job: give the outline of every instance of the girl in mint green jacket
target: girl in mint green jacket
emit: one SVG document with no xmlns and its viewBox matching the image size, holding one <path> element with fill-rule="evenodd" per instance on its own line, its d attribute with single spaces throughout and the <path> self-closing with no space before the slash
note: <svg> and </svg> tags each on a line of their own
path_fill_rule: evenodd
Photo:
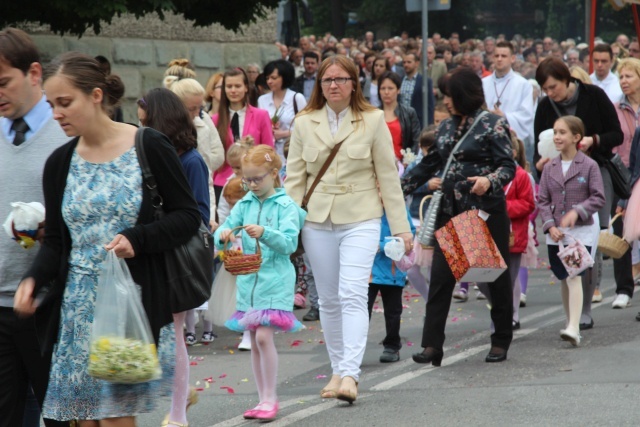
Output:
<svg viewBox="0 0 640 427">
<path fill-rule="evenodd" d="M 234 207 L 225 221 L 215 233 L 215 243 L 220 249 L 233 228 L 243 225 L 242 246 L 244 253 L 256 253 L 256 244 L 260 244 L 262 255 L 261 267 L 257 273 L 237 276 L 237 311 L 225 324 L 229 329 L 240 332 L 251 330 L 251 341 L 252 365 L 260 400 L 258 406 L 243 413 L 246 419 L 272 420 L 277 416 L 278 406 L 276 393 L 277 355 L 273 337 L 275 330 L 296 331 L 304 327 L 292 313 L 295 287 L 295 271 L 289 257 L 297 247 L 299 233 L 304 223 L 306 212 L 299 208 L 280 186 L 278 173 L 283 163 L 272 147 L 262 145 L 252 148 L 242 159 L 243 181 L 250 191 Z M 230 236 L 232 242 L 237 236 Z"/>
</svg>

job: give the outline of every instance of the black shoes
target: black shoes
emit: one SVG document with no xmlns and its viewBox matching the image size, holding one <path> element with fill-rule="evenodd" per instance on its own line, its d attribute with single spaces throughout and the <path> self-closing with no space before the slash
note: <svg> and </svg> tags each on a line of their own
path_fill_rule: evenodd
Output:
<svg viewBox="0 0 640 427">
<path fill-rule="evenodd" d="M 517 322 L 512 322 L 512 330 L 517 330 L 521 329 L 521 325 L 519 321 Z"/>
<path fill-rule="evenodd" d="M 425 348 L 422 352 L 413 354 L 412 358 L 414 362 L 422 364 L 426 364 L 430 363 L 434 366 L 438 367 L 441 366 L 441 362 L 443 357 L 443 352 L 440 350 L 436 350 L 432 348 Z"/>
<path fill-rule="evenodd" d="M 303 316 L 302 320 L 305 321 L 316 321 L 320 319 L 319 310 L 318 308 L 312 308 Z"/>
<path fill-rule="evenodd" d="M 492 347 L 485 359 L 485 362 L 490 363 L 495 363 L 505 361 L 507 358 L 507 350 L 502 349 L 498 347 Z"/>
<path fill-rule="evenodd" d="M 638 313 L 635 318 L 637 321 L 640 321 L 640 313 Z"/>
<path fill-rule="evenodd" d="M 592 318 L 589 323 L 580 323 L 579 326 L 579 330 L 585 330 L 592 329 L 594 326 L 594 322 Z M 640 320 L 637 316 L 636 319 Z M 640 317 L 640 314 L 639 315 Z"/>
<path fill-rule="evenodd" d="M 389 348 L 385 348 L 382 353 L 379 359 L 380 363 L 389 363 L 398 362 L 400 358 L 399 355 L 399 351 Z"/>
</svg>

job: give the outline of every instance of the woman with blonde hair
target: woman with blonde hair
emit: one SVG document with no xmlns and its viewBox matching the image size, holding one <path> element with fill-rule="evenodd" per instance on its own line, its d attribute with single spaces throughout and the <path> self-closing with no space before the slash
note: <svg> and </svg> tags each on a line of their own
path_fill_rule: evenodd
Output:
<svg viewBox="0 0 640 427">
<path fill-rule="evenodd" d="M 218 113 L 218 108 L 219 106 L 222 88 L 222 83 L 223 73 L 219 72 L 212 75 L 209 79 L 206 85 L 205 90 L 205 101 L 210 105 L 205 109 L 208 115 L 212 115 Z"/>
<path fill-rule="evenodd" d="M 215 213 L 216 209 L 215 199 L 215 195 L 213 187 L 213 171 L 217 170 L 224 162 L 224 150 L 221 140 L 210 116 L 202 113 L 202 108 L 204 99 L 205 91 L 197 80 L 190 78 L 187 78 L 175 81 L 170 85 L 169 89 L 179 97 L 187 109 L 192 119 L 197 132 L 197 149 L 204 159 L 209 171 L 211 207 L 211 226 L 214 226 Z"/>
<path fill-rule="evenodd" d="M 623 134 L 623 143 L 612 150 L 620 156 L 624 164 L 630 168 L 634 167 L 636 171 L 632 170 L 632 185 L 637 178 L 638 164 L 638 154 L 637 144 L 634 152 L 632 141 L 640 124 L 640 117 L 637 113 L 640 109 L 640 60 L 635 58 L 626 58 L 619 61 L 618 69 L 620 84 L 624 96 L 620 102 L 615 104 L 616 110 Z M 616 208 L 616 213 L 625 212 L 624 228 L 620 221 L 614 222 L 614 232 L 620 237 L 624 229 L 624 236 L 630 239 L 634 249 L 627 252 L 618 262 L 622 261 L 631 267 L 624 267 L 625 271 L 632 270 L 631 275 L 635 282 L 640 275 L 640 259 L 638 259 L 638 240 L 630 238 L 628 233 L 632 230 L 630 224 L 634 222 L 631 216 L 633 210 L 628 207 L 626 201 L 621 201 Z M 626 288 L 628 296 L 633 296 L 633 283 L 628 280 L 629 276 L 627 272 Z M 633 188 L 637 194 L 640 188 Z M 636 319 L 640 321 L 640 313 Z"/>
<path fill-rule="evenodd" d="M 297 116 L 290 142 L 285 189 L 295 202 L 301 204 L 312 183 L 318 179 L 319 184 L 308 201 L 308 215 L 303 229 L 302 240 L 314 274 L 319 298 L 320 318 L 333 373 L 329 384 L 320 392 L 323 398 L 337 398 L 351 403 L 356 400 L 360 369 L 366 345 L 369 321 L 367 304 L 369 279 L 375 255 L 379 247 L 380 229 L 384 203 L 392 234 L 403 239 L 406 252 L 411 250 L 412 240 L 393 152 L 392 138 L 384 119 L 384 113 L 367 102 L 358 83 L 358 71 L 353 61 L 342 55 L 335 55 L 324 60 L 318 71 L 318 77 L 308 105 Z M 324 175 L 319 177 L 320 168 L 328 160 L 333 148 L 338 150 Z"/>
<path fill-rule="evenodd" d="M 569 69 L 571 77 L 575 78 L 586 84 L 593 84 L 593 83 L 589 75 L 582 67 L 578 66 L 573 66 L 569 68 Z"/>
<path fill-rule="evenodd" d="M 182 59 L 173 59 L 168 65 L 168 67 L 164 74 L 163 85 L 165 88 L 169 89 L 172 83 L 178 80 L 186 78 L 195 78 L 196 74 L 189 60 L 184 58 Z"/>
</svg>

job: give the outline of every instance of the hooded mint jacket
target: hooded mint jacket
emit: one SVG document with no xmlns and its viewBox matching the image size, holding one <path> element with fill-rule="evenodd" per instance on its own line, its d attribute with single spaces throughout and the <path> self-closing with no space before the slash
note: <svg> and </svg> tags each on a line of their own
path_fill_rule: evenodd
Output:
<svg viewBox="0 0 640 427">
<path fill-rule="evenodd" d="M 222 249 L 225 243 L 220 240 L 221 232 L 235 227 L 255 224 L 264 227 L 264 233 L 258 240 L 262 254 L 262 261 L 260 269 L 257 273 L 237 276 L 237 310 L 245 312 L 251 308 L 258 310 L 271 309 L 293 311 L 296 274 L 290 256 L 297 248 L 299 233 L 304 223 L 306 214 L 285 192 L 283 188 L 277 188 L 276 193 L 261 202 L 251 191 L 236 204 L 225 221 L 213 235 L 217 248 Z M 256 240 L 242 232 L 242 246 L 244 254 L 252 254 L 256 252 Z"/>
</svg>

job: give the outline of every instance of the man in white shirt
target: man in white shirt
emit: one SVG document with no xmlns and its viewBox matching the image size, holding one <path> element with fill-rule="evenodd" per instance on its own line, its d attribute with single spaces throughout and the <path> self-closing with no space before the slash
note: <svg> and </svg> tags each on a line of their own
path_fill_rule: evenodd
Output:
<svg viewBox="0 0 640 427">
<path fill-rule="evenodd" d="M 533 89 L 530 83 L 520 75 L 511 70 L 516 58 L 512 44 L 506 40 L 497 43 L 493 54 L 494 72 L 482 80 L 486 103 L 489 111 L 506 118 L 511 128 L 524 143 L 527 150 L 527 159 L 532 163 L 534 138 L 533 135 L 533 126 L 535 111 L 533 96 Z"/>
<path fill-rule="evenodd" d="M 594 72 L 590 76 L 593 84 L 603 89 L 613 104 L 620 101 L 623 95 L 617 76 L 611 72 L 611 70 L 613 63 L 613 53 L 609 44 L 603 43 L 595 46 L 591 56 L 594 66 Z"/>
</svg>

